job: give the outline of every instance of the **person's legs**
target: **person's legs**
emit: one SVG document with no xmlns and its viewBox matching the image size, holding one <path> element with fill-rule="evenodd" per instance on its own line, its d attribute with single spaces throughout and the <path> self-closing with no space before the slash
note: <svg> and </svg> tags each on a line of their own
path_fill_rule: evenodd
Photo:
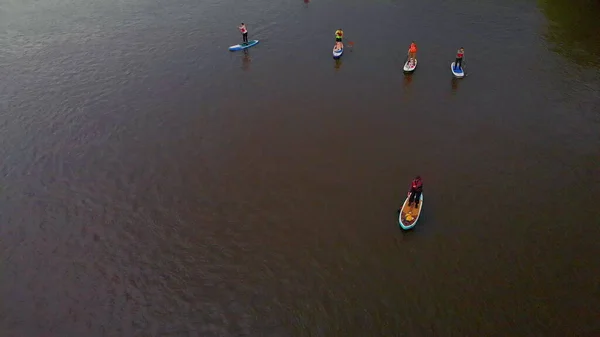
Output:
<svg viewBox="0 0 600 337">
<path fill-rule="evenodd" d="M 410 192 L 409 201 L 409 205 L 411 205 L 415 200 L 415 192 L 413 191 Z"/>
<path fill-rule="evenodd" d="M 247 32 L 243 34 L 243 42 L 247 43 L 248 41 L 248 34 Z"/>
<path fill-rule="evenodd" d="M 462 58 L 457 58 L 457 64 L 456 64 L 458 69 L 461 69 L 462 67 Z"/>
<path fill-rule="evenodd" d="M 421 192 L 416 192 L 414 193 L 415 197 L 415 207 L 418 207 L 419 205 Z"/>
</svg>

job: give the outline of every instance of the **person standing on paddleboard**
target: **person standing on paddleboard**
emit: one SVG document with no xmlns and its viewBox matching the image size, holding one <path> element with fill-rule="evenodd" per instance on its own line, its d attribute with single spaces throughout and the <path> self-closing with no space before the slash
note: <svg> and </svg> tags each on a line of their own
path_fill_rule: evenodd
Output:
<svg viewBox="0 0 600 337">
<path fill-rule="evenodd" d="M 338 42 L 342 42 L 343 36 L 343 31 L 341 28 L 339 29 L 335 32 L 335 41 Z"/>
<path fill-rule="evenodd" d="M 243 39 L 243 43 L 248 43 L 248 31 L 244 23 L 240 23 L 242 24 L 238 27 L 242 35 Z"/>
<path fill-rule="evenodd" d="M 412 65 L 416 59 L 417 47 L 416 43 L 413 40 L 408 50 L 409 60 Z"/>
<path fill-rule="evenodd" d="M 335 48 L 339 51 L 342 47 L 343 34 L 343 30 L 341 28 L 335 31 L 335 39 L 336 43 Z"/>
<path fill-rule="evenodd" d="M 456 57 L 454 70 L 456 71 L 458 70 L 462 70 L 462 62 L 464 55 L 464 48 L 462 47 L 460 47 L 457 52 Z"/>
<path fill-rule="evenodd" d="M 416 207 L 418 208 L 421 194 L 423 190 L 423 184 L 422 180 L 420 176 L 416 176 L 414 180 L 412 181 L 409 192 L 410 193 L 409 202 L 409 207 L 414 201 Z"/>
</svg>

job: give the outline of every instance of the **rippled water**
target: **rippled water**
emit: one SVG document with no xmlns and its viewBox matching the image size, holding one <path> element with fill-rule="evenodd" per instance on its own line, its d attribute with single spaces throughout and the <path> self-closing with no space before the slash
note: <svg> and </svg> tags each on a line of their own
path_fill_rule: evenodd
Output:
<svg viewBox="0 0 600 337">
<path fill-rule="evenodd" d="M 130 1 L 9 1 L 0 5 L 0 41 L 4 47 L 0 57 L 0 173 L 0 336 L 383 336 L 596 336 L 600 330 L 598 320 L 600 156 L 600 73 L 588 64 L 581 65 L 552 51 L 556 41 L 546 41 L 548 23 L 534 2 L 453 0 L 449 2 L 350 1 L 268 2 L 134 0 Z M 424 214 L 413 232 L 399 232 L 395 213 L 415 173 L 425 178 Z M 240 21 L 247 23 L 251 37 L 262 41 L 246 53 L 229 53 L 227 47 L 241 40 L 236 28 Z M 355 46 L 336 63 L 331 57 L 333 33 L 340 26 Z M 412 39 L 419 43 L 419 67 L 411 77 L 401 74 L 405 51 Z M 454 81 L 448 68 L 458 45 L 465 46 L 467 78 Z"/>
</svg>

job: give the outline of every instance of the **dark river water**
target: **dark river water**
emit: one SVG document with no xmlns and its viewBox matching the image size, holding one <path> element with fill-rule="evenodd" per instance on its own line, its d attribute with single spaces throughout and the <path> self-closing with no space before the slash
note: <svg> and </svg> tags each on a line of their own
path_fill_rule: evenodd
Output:
<svg viewBox="0 0 600 337">
<path fill-rule="evenodd" d="M 3 0 L 0 11 L 0 337 L 191 336 L 600 336 L 600 87 L 598 6 L 578 11 L 570 23 L 587 29 L 578 38 L 559 22 L 549 22 L 552 4 L 521 0 L 323 1 L 143 0 Z M 403 233 L 398 229 L 396 209 L 403 202 L 410 180 L 419 173 L 425 184 L 423 213 L 414 231 Z M 260 44 L 246 52 L 229 52 L 226 47 L 242 41 L 236 27 L 243 21 Z M 338 63 L 331 58 L 334 32 L 339 27 L 354 45 Z M 419 65 L 413 76 L 403 76 L 402 65 L 411 39 L 419 43 Z M 459 46 L 465 46 L 466 79 L 453 80 L 449 66 Z"/>
</svg>

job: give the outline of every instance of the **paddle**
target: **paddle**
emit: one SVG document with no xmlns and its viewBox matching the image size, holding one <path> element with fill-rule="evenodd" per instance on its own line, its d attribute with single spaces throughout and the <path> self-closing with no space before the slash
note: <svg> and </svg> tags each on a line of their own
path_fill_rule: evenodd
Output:
<svg viewBox="0 0 600 337">
<path fill-rule="evenodd" d="M 400 207 L 397 211 L 398 215 L 400 213 L 403 207 L 404 206 L 400 206 Z M 407 198 L 409 198 L 411 193 L 410 190 L 407 194 Z"/>
<path fill-rule="evenodd" d="M 464 75 L 464 77 L 466 77 L 470 74 L 466 72 L 465 65 L 465 58 L 463 57 L 461 64 L 461 70 L 463 71 Z"/>
<path fill-rule="evenodd" d="M 347 44 L 350 48 L 350 51 L 353 51 L 354 43 L 353 41 L 347 40 L 348 41 Z"/>
<path fill-rule="evenodd" d="M 465 69 L 464 64 L 465 63 L 464 60 L 465 59 L 463 56 L 463 62 L 461 64 L 461 69 L 462 67 L 464 74 L 465 72 L 465 77 L 466 77 L 471 73 L 467 73 Z"/>
</svg>

